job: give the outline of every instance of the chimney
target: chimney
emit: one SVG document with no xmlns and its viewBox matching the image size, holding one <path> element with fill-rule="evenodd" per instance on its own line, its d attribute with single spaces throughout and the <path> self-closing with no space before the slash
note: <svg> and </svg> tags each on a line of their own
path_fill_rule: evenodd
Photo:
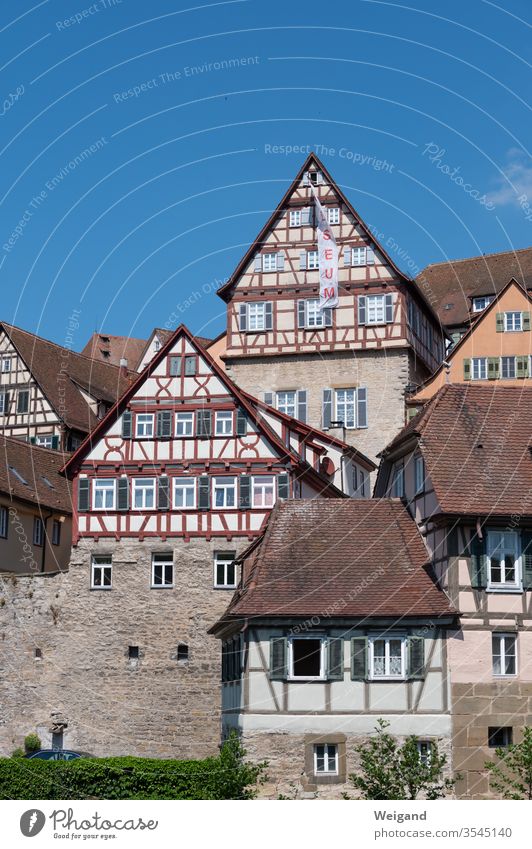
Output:
<svg viewBox="0 0 532 849">
<path fill-rule="evenodd" d="M 119 362 L 120 372 L 122 377 L 126 379 L 128 378 L 128 362 L 127 358 L 122 357 Z"/>
</svg>

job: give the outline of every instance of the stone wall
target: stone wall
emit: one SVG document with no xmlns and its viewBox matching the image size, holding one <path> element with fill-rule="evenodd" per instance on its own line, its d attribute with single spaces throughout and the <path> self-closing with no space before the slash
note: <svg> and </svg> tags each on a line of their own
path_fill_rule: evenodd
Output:
<svg viewBox="0 0 532 849">
<path fill-rule="evenodd" d="M 206 633 L 226 607 L 233 591 L 213 590 L 213 553 L 215 549 L 240 551 L 250 543 L 246 540 L 211 543 L 204 540 L 138 543 L 86 540 L 73 549 L 69 573 L 43 576 L 0 576 L 0 705 L 0 755 L 10 754 L 30 731 L 38 731 L 45 748 L 51 745 L 51 714 L 58 712 L 68 721 L 63 746 L 100 756 L 128 754 L 161 757 L 199 757 L 216 753 L 220 738 L 220 642 Z M 151 551 L 174 551 L 175 589 L 151 589 Z M 113 554 L 113 588 L 107 591 L 90 589 L 90 553 Z M 189 661 L 177 661 L 177 644 L 189 646 Z M 129 646 L 139 646 L 139 661 L 128 658 Z"/>
</svg>

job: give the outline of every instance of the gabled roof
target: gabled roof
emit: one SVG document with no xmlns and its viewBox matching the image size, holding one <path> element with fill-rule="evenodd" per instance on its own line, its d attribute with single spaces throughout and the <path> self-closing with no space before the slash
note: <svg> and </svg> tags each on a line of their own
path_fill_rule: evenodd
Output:
<svg viewBox="0 0 532 849">
<path fill-rule="evenodd" d="M 124 391 L 130 382 L 119 367 L 98 361 L 72 351 L 12 325 L 1 321 L 0 326 L 6 333 L 28 369 L 57 415 L 68 427 L 87 432 L 97 424 L 98 420 L 79 390 L 79 386 L 96 398 L 112 404 Z"/>
<path fill-rule="evenodd" d="M 246 252 L 228 281 L 217 290 L 217 294 L 227 302 L 230 298 L 232 288 L 274 225 L 280 213 L 284 208 L 290 196 L 294 192 L 303 176 L 310 167 L 314 166 L 324 174 L 326 181 L 330 183 L 350 212 L 356 218 L 359 225 L 371 242 L 377 245 L 379 251 L 400 278 L 406 281 L 410 279 L 401 271 L 372 233 L 320 160 L 315 154 L 311 153 L 303 164 L 278 205 L 263 227 L 254 241 Z"/>
<path fill-rule="evenodd" d="M 412 438 L 417 439 L 425 461 L 426 472 L 432 483 L 439 506 L 439 513 L 492 517 L 517 515 L 523 519 L 532 520 L 532 458 L 531 453 L 532 387 L 506 387 L 498 383 L 487 386 L 476 384 L 451 384 L 443 386 L 382 453 L 383 461 L 380 468 L 376 491 L 381 492 L 390 463 L 404 451 Z"/>
<path fill-rule="evenodd" d="M 468 323 L 472 317 L 470 311 L 472 296 L 498 294 L 510 278 L 514 278 L 528 289 L 532 289 L 532 247 L 519 250 L 488 254 L 464 259 L 430 264 L 416 277 L 417 284 L 430 290 L 432 304 L 443 324 L 449 327 Z"/>
<path fill-rule="evenodd" d="M 135 367 L 137 370 L 143 360 L 150 345 L 154 337 L 156 335 L 163 346 L 173 335 L 174 331 L 164 328 L 154 328 L 148 339 L 143 341 L 140 353 L 135 363 Z M 194 341 L 202 347 L 208 347 L 213 340 L 200 336 L 194 336 Z"/>
<path fill-rule="evenodd" d="M 270 515 L 266 532 L 260 543 L 249 551 L 244 564 L 242 581 L 221 621 L 213 630 L 232 619 L 274 617 L 392 617 L 396 619 L 420 616 L 451 616 L 455 613 L 445 593 L 437 587 L 430 570 L 428 554 L 416 525 L 399 499 L 321 500 L 280 501 Z"/>
<path fill-rule="evenodd" d="M 277 450 L 280 457 L 285 459 L 295 468 L 299 470 L 302 476 L 319 485 L 321 494 L 325 496 L 344 498 L 344 494 L 333 484 L 305 462 L 293 451 L 286 446 L 260 414 L 245 394 L 225 373 L 205 349 L 198 345 L 194 337 L 185 325 L 180 325 L 120 398 L 109 412 L 96 426 L 61 470 L 69 476 L 74 474 L 85 457 L 106 431 L 109 425 L 121 415 L 130 400 L 157 366 L 172 349 L 181 334 L 193 345 L 197 347 L 200 353 L 214 373 L 232 395 L 236 398 L 251 420 Z"/>
<path fill-rule="evenodd" d="M 72 502 L 69 482 L 59 472 L 64 462 L 64 457 L 60 452 L 32 445 L 19 439 L 1 435 L 0 440 L 0 491 L 9 497 L 29 502 L 46 509 L 67 514 L 72 514 Z"/>
<path fill-rule="evenodd" d="M 99 361 L 114 365 L 119 366 L 121 359 L 126 359 L 128 364 L 128 368 L 135 369 L 140 361 L 140 357 L 146 345 L 145 340 L 123 336 L 119 336 L 94 332 L 80 354 Z"/>
</svg>

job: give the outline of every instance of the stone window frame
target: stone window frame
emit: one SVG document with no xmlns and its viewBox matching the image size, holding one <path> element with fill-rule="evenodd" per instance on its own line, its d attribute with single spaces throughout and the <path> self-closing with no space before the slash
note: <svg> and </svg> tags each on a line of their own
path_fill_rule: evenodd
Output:
<svg viewBox="0 0 532 849">
<path fill-rule="evenodd" d="M 310 783 L 315 784 L 342 784 L 346 782 L 347 778 L 346 741 L 346 735 L 338 733 L 323 733 L 319 734 L 305 735 L 304 742 L 304 753 L 305 773 Z M 337 746 L 338 754 L 338 770 L 337 774 L 318 774 L 314 772 L 314 747 L 320 744 L 329 744 Z"/>
</svg>

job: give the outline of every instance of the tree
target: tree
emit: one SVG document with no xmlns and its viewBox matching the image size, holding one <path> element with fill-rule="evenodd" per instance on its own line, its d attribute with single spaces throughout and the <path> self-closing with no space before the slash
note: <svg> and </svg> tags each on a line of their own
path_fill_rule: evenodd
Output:
<svg viewBox="0 0 532 849">
<path fill-rule="evenodd" d="M 523 739 L 520 743 L 512 744 L 505 748 L 498 748 L 494 751 L 499 761 L 487 761 L 485 765 L 491 775 L 490 782 L 491 787 L 502 795 L 503 799 L 532 799 L 532 727 L 526 725 L 523 731 Z"/>
<path fill-rule="evenodd" d="M 436 742 L 431 742 L 430 751 L 424 760 L 420 756 L 418 745 L 419 739 L 415 736 L 409 736 L 402 745 L 385 730 L 390 724 L 379 718 L 376 728 L 376 733 L 368 741 L 354 748 L 360 759 L 360 771 L 350 775 L 350 780 L 365 800 L 399 800 L 416 799 L 422 792 L 427 799 L 435 800 L 441 798 L 454 787 L 456 779 L 450 778 L 442 778 L 442 770 L 446 763 L 446 756 L 439 753 Z"/>
</svg>

